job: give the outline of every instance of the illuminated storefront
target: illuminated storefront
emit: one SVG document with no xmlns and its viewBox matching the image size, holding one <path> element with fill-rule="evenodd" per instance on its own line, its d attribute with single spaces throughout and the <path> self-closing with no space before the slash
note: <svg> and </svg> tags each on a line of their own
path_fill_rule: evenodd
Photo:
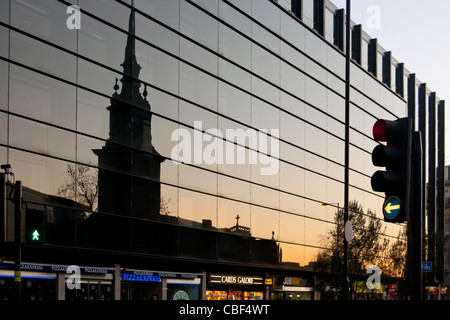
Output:
<svg viewBox="0 0 450 320">
<path fill-rule="evenodd" d="M 270 300 L 314 300 L 314 287 L 311 287 L 308 280 L 297 277 L 280 277 L 276 279 L 275 285 L 271 288 L 270 295 Z"/>
<path fill-rule="evenodd" d="M 201 289 L 202 274 L 181 273 L 141 270 L 124 269 L 121 274 L 121 300 L 201 300 Z"/>
<path fill-rule="evenodd" d="M 206 300 L 264 300 L 264 294 L 265 290 L 264 283 L 264 277 L 223 274 L 209 274 L 208 285 L 206 292 Z"/>
<path fill-rule="evenodd" d="M 54 265 L 30 263 L 22 263 L 21 268 L 22 281 L 21 279 L 22 295 L 24 300 L 77 300 L 81 301 L 94 300 L 113 300 L 113 281 L 115 270 L 114 268 L 82 267 L 78 267 L 79 276 L 76 281 L 80 288 L 69 288 L 66 281 L 71 281 L 69 278 L 74 275 L 70 272 L 67 272 L 69 266 L 65 265 Z M 14 262 L 5 261 L 0 264 L 0 300 L 7 300 L 13 299 L 14 295 Z"/>
</svg>

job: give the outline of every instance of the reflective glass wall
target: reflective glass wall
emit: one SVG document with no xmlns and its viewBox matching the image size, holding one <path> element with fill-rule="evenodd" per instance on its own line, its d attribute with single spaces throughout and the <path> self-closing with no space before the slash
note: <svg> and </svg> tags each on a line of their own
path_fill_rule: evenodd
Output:
<svg viewBox="0 0 450 320">
<path fill-rule="evenodd" d="M 192 257 L 204 259 L 305 266 L 314 261 L 318 253 L 327 249 L 326 237 L 335 226 L 335 213 L 344 206 L 344 160 L 345 56 L 333 44 L 333 13 L 328 7 L 325 14 L 326 31 L 323 38 L 314 31 L 314 0 L 303 1 L 304 23 L 289 13 L 289 0 L 278 4 L 271 1 L 165 0 L 82 0 L 66 2 L 42 0 L 11 0 L 0 3 L 0 161 L 11 164 L 15 179 L 23 182 L 26 205 L 46 212 L 46 244 L 65 245 Z M 405 99 L 395 93 L 395 85 L 387 86 L 367 72 L 367 42 L 362 39 L 362 66 L 353 63 L 351 71 L 350 199 L 358 201 L 364 208 L 374 210 L 381 220 L 382 195 L 372 192 L 370 178 L 375 169 L 372 165 L 370 155 L 375 144 L 370 133 L 376 119 L 401 117 L 406 115 Z M 403 226 L 386 225 L 386 237 L 395 238 Z"/>
</svg>

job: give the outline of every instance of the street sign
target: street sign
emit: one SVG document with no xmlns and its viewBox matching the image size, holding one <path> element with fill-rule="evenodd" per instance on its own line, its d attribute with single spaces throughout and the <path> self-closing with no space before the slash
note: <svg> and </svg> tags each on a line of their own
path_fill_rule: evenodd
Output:
<svg viewBox="0 0 450 320">
<path fill-rule="evenodd" d="M 423 261 L 425 262 L 422 262 L 422 272 L 432 272 L 432 262 L 427 261 Z"/>
<path fill-rule="evenodd" d="M 385 202 L 383 206 L 383 211 L 386 218 L 390 220 L 393 220 L 397 217 L 400 212 L 401 205 L 400 204 L 400 200 L 399 198 L 395 196 L 390 196 Z"/>
</svg>

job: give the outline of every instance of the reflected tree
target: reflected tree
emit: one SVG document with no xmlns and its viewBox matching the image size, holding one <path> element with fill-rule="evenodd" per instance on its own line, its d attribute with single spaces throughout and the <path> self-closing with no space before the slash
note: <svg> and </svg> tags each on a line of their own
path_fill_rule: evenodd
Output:
<svg viewBox="0 0 450 320">
<path fill-rule="evenodd" d="M 95 211 L 98 200 L 98 170 L 87 166 L 76 165 L 68 164 L 63 185 L 57 191 L 58 196 L 67 198 L 75 201 L 87 207 L 91 211 Z"/>
<path fill-rule="evenodd" d="M 97 210 L 98 202 L 98 170 L 92 167 L 86 166 L 68 164 L 64 175 L 65 175 L 63 184 L 58 188 L 57 195 L 74 201 L 82 205 L 88 210 L 92 212 Z M 170 206 L 172 203 L 171 199 L 161 196 L 160 199 L 160 215 L 170 215 L 171 213 Z"/>
<path fill-rule="evenodd" d="M 406 235 L 399 235 L 394 245 L 389 246 L 390 242 L 385 235 L 386 227 L 381 219 L 377 218 L 375 212 L 369 209 L 365 212 L 359 202 L 355 200 L 349 203 L 349 219 L 352 223 L 353 229 L 353 236 L 351 241 L 348 246 L 348 269 L 350 284 L 350 289 L 352 289 L 352 282 L 364 280 L 364 284 L 367 279 L 368 275 L 366 271 L 369 266 L 374 265 L 380 267 L 382 276 L 390 276 L 390 277 L 402 275 L 402 269 L 404 271 L 406 246 Z M 314 269 L 325 274 L 334 275 L 343 275 L 343 254 L 344 224 L 344 209 L 341 207 L 335 216 L 335 228 L 332 228 L 324 237 L 324 246 L 329 249 L 320 251 L 314 264 Z M 336 277 L 330 276 L 324 285 L 326 288 L 341 288 L 342 280 L 340 276 Z"/>
</svg>

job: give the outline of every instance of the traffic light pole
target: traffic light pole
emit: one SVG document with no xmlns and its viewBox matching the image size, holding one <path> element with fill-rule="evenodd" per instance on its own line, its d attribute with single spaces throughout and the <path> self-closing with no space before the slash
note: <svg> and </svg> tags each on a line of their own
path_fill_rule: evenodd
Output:
<svg viewBox="0 0 450 320">
<path fill-rule="evenodd" d="M 421 300 L 423 293 L 423 283 L 421 266 L 422 262 L 422 219 L 423 195 L 422 190 L 423 186 L 422 182 L 422 163 L 423 159 L 422 148 L 422 138 L 420 132 L 417 131 L 413 133 L 412 160 L 412 181 L 411 214 L 409 218 L 409 243 L 409 252 L 411 256 L 410 260 L 410 269 L 412 296 L 412 300 Z"/>
<path fill-rule="evenodd" d="M 16 298 L 19 302 L 21 299 L 21 253 L 22 231 L 22 212 L 21 208 L 22 196 L 22 186 L 21 181 L 16 181 L 15 188 L 14 205 L 15 203 L 15 243 L 16 247 L 14 269 L 14 285 L 16 296 Z"/>
<path fill-rule="evenodd" d="M 345 176 L 344 199 L 344 227 L 348 219 L 349 211 L 349 139 L 350 135 L 349 131 L 350 123 L 350 40 L 350 12 L 351 2 L 350 0 L 346 0 L 346 63 L 345 72 L 346 76 L 345 95 Z M 349 290 L 348 267 L 348 243 L 346 238 L 344 235 L 343 243 L 344 247 L 343 268 L 342 297 L 343 300 L 349 300 Z"/>
</svg>

